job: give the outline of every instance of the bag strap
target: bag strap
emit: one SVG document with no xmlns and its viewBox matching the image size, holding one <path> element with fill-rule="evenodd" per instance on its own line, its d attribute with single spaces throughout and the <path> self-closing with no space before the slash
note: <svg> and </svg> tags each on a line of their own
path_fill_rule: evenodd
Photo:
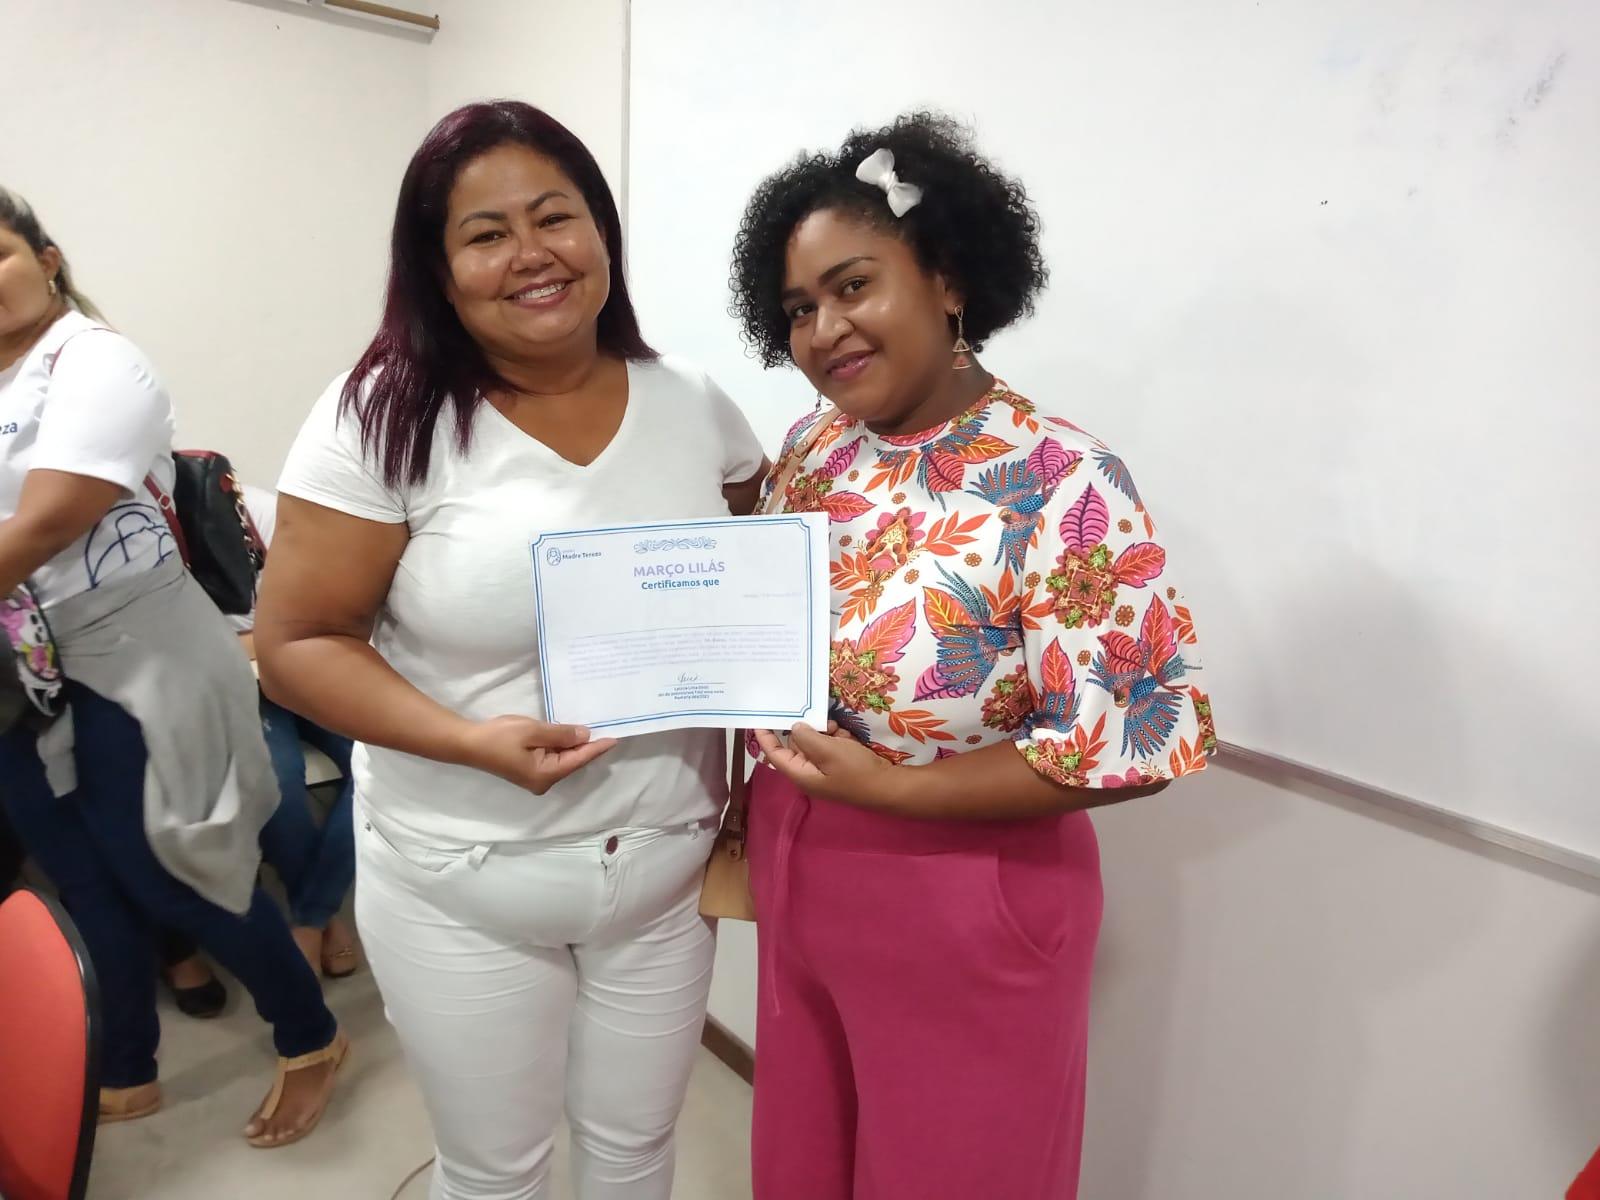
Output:
<svg viewBox="0 0 1600 1200">
<path fill-rule="evenodd" d="M 253 519 L 245 500 L 243 487 L 237 478 L 236 473 L 231 470 L 223 478 L 223 485 L 233 500 L 236 515 L 240 522 L 247 554 L 258 575 L 264 569 L 267 552 L 266 543 Z"/>
<path fill-rule="evenodd" d="M 745 824 L 748 784 L 747 774 L 746 731 L 735 729 L 734 734 L 728 805 L 719 836 L 727 842 L 727 851 L 735 861 L 743 856 L 746 831 Z"/>
<path fill-rule="evenodd" d="M 772 515 L 783 503 L 788 487 L 798 475 L 802 466 L 825 434 L 842 415 L 839 407 L 830 405 L 821 414 L 807 436 L 800 438 L 772 469 L 771 486 L 761 510 L 763 515 Z M 729 852 L 736 861 L 743 856 L 748 784 L 747 771 L 746 730 L 735 729 L 728 806 L 721 833 L 729 843 Z"/>
<path fill-rule="evenodd" d="M 842 414 L 838 406 L 829 405 L 820 415 L 819 419 L 812 427 L 808 436 L 797 440 L 786 455 L 782 455 L 773 469 L 771 480 L 772 484 L 762 508 L 763 515 L 771 515 L 781 506 L 788 487 L 798 475 L 805 461 L 826 433 Z"/>
<path fill-rule="evenodd" d="M 146 476 L 144 483 L 145 489 L 154 499 L 165 520 L 172 535 L 182 561 L 187 569 L 192 564 L 187 539 L 178 516 L 174 499 L 161 486 L 153 473 Z"/>
</svg>

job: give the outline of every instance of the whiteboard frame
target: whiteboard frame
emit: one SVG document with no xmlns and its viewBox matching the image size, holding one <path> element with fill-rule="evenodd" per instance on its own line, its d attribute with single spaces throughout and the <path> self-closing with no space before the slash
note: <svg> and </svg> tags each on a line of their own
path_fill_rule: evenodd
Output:
<svg viewBox="0 0 1600 1200">
<path fill-rule="evenodd" d="M 1600 858 L 1587 854 L 1489 822 L 1484 821 L 1286 757 L 1223 741 L 1217 761 L 1269 782 L 1281 784 L 1308 783 L 1355 801 L 1360 805 L 1418 820 L 1511 851 L 1515 856 L 1554 866 L 1581 877 L 1583 884 L 1591 890 L 1600 891 Z"/>
</svg>

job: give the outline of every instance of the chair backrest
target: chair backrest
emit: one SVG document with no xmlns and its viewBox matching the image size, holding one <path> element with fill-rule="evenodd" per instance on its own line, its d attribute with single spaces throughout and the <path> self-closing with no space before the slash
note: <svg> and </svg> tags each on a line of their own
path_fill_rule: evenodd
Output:
<svg viewBox="0 0 1600 1200">
<path fill-rule="evenodd" d="M 0 1185 L 5 1200 L 81 1200 L 86 1190 L 98 1114 L 99 999 L 97 982 L 83 942 L 67 914 L 55 901 L 25 888 L 0 903 Z"/>
<path fill-rule="evenodd" d="M 1597 1151 L 1566 1193 L 1566 1200 L 1600 1200 L 1600 1150 Z"/>
</svg>

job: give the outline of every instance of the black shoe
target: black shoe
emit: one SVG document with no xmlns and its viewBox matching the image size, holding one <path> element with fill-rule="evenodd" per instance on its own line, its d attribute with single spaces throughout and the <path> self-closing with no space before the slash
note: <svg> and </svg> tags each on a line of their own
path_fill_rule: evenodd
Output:
<svg viewBox="0 0 1600 1200">
<path fill-rule="evenodd" d="M 219 979 L 214 978 L 205 984 L 190 988 L 176 988 L 168 984 L 178 1008 L 185 1015 L 199 1019 L 213 1019 L 223 1012 L 227 1002 L 227 990 Z"/>
</svg>

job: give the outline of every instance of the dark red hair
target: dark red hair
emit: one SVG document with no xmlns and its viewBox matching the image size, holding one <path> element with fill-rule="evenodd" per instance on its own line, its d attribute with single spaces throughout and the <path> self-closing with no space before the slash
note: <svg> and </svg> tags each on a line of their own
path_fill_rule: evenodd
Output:
<svg viewBox="0 0 1600 1200">
<path fill-rule="evenodd" d="M 428 133 L 410 161 L 401 184 L 392 231 L 390 268 L 381 326 L 353 369 L 341 395 L 343 410 L 356 409 L 365 450 L 377 460 L 386 484 L 419 483 L 427 477 L 436 424 L 447 403 L 454 411 L 457 442 L 463 451 L 470 445 L 471 419 L 486 390 L 507 385 L 460 322 L 445 292 L 444 226 L 450 192 L 465 165 L 502 144 L 521 144 L 553 160 L 576 185 L 600 229 L 610 257 L 610 294 L 597 319 L 598 349 L 626 360 L 652 360 L 659 356 L 643 339 L 625 281 L 622 227 L 614 198 L 593 155 L 571 131 L 540 109 L 518 101 L 501 100 L 467 105 L 447 115 Z M 369 394 L 361 396 L 366 380 L 373 380 Z"/>
</svg>

